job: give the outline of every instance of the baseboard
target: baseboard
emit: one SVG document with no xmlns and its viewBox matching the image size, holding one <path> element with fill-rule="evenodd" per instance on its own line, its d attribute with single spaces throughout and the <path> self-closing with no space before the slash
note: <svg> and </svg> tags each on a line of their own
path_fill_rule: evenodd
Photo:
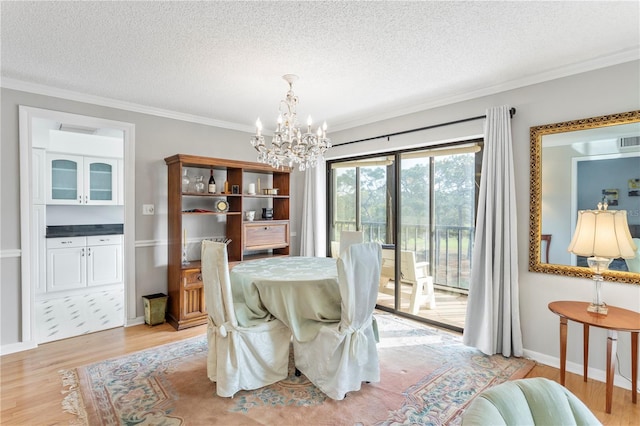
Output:
<svg viewBox="0 0 640 426">
<path fill-rule="evenodd" d="M 145 324 L 145 320 L 144 316 L 140 316 L 132 319 L 127 319 L 125 323 L 125 327 L 129 327 L 138 325 Z"/>
<path fill-rule="evenodd" d="M 19 342 L 0 346 L 0 355 L 6 355 L 36 348 L 38 345 L 33 341 L 26 342 Z"/>
<path fill-rule="evenodd" d="M 560 367 L 560 360 L 558 358 L 528 350 L 524 350 L 523 353 L 524 357 L 531 359 L 539 363 L 559 369 Z M 588 372 L 588 378 L 605 383 L 606 381 L 606 371 L 589 367 Z M 631 382 L 629 379 L 615 373 L 614 381 L 614 385 L 624 389 L 631 390 Z M 583 375 L 583 365 L 576 363 L 567 361 L 566 366 L 566 371 L 581 376 Z M 640 382 L 637 388 L 640 394 Z"/>
</svg>

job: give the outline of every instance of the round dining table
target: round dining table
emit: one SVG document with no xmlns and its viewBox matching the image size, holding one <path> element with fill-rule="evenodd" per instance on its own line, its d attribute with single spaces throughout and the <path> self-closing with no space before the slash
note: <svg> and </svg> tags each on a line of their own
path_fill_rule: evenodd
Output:
<svg viewBox="0 0 640 426">
<path fill-rule="evenodd" d="M 332 258 L 306 257 L 273 257 L 243 262 L 233 268 L 230 272 L 230 277 L 237 319 L 240 326 L 250 326 L 273 316 L 286 324 L 291 330 L 297 340 L 303 342 L 313 339 L 320 328 L 327 323 L 339 322 L 341 318 L 341 299 L 338 281 L 336 260 Z"/>
</svg>

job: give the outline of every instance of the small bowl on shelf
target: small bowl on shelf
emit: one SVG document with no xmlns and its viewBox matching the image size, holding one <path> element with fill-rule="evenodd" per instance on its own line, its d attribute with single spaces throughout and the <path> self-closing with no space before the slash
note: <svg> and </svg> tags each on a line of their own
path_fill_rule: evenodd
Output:
<svg viewBox="0 0 640 426">
<path fill-rule="evenodd" d="M 278 195 L 279 188 L 266 188 L 262 190 L 264 195 Z"/>
</svg>

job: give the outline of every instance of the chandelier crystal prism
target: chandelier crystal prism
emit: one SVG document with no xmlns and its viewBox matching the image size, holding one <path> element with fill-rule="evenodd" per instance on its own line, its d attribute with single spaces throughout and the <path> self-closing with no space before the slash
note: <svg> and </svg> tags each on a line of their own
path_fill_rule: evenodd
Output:
<svg viewBox="0 0 640 426">
<path fill-rule="evenodd" d="M 302 132 L 297 122 L 297 112 L 298 98 L 293 91 L 293 84 L 299 77 L 290 73 L 282 77 L 290 85 L 285 99 L 281 100 L 280 104 L 276 130 L 274 131 L 270 146 L 266 145 L 262 130 L 262 124 L 259 118 L 256 122 L 256 133 L 251 139 L 251 144 L 258 152 L 258 161 L 270 165 L 274 168 L 279 168 L 284 166 L 293 167 L 296 163 L 300 171 L 316 166 L 319 160 L 323 159 L 323 155 L 331 145 L 330 139 L 326 137 L 327 125 L 325 121 L 322 126 L 318 126 L 316 132 L 312 132 L 312 119 L 308 116 L 306 132 Z"/>
</svg>

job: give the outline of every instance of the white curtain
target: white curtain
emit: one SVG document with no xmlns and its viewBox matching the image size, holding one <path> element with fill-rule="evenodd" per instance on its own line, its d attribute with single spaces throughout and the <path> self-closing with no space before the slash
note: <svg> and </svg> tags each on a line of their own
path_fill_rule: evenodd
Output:
<svg viewBox="0 0 640 426">
<path fill-rule="evenodd" d="M 316 166 L 305 171 L 304 181 L 302 214 L 300 244 L 300 256 L 322 257 L 326 256 L 325 214 L 326 214 L 325 178 L 326 162 L 322 159 Z"/>
<path fill-rule="evenodd" d="M 523 356 L 519 308 L 516 209 L 511 130 L 511 122 L 508 105 L 487 109 L 486 115 L 483 160 L 472 269 L 463 340 L 466 345 L 474 347 L 489 355 L 500 353 L 505 356 Z"/>
</svg>

